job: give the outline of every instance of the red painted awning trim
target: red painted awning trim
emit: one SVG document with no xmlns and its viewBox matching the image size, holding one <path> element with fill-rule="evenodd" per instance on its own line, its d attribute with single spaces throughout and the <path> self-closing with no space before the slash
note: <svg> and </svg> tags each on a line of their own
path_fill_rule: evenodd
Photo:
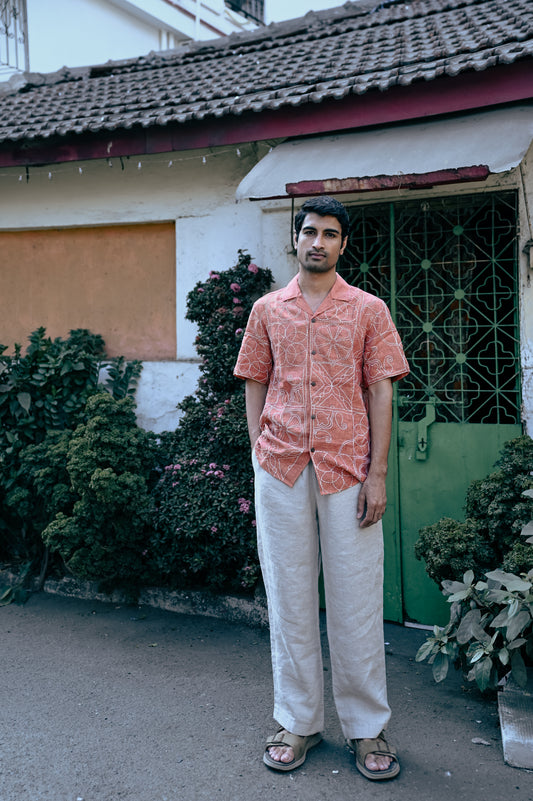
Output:
<svg viewBox="0 0 533 801">
<path fill-rule="evenodd" d="M 295 197 L 318 195 L 331 193 L 340 194 L 379 191 L 390 189 L 426 189 L 432 186 L 454 183 L 481 181 L 486 180 L 490 173 L 488 166 L 484 165 L 447 169 L 422 174 L 382 175 L 357 178 L 333 179 L 306 181 L 285 184 L 287 195 Z"/>
<path fill-rule="evenodd" d="M 529 60 L 476 72 L 463 73 L 454 78 L 448 77 L 427 81 L 419 81 L 407 86 L 396 86 L 383 92 L 373 91 L 360 95 L 350 95 L 342 100 L 313 103 L 272 111 L 252 112 L 179 124 L 142 129 L 138 126 L 130 131 L 118 130 L 108 133 L 73 135 L 38 141 L 6 142 L 0 144 L 0 167 L 50 164 L 54 163 L 174 152 L 273 139 L 338 132 L 468 111 L 485 109 L 499 105 L 533 99 L 533 68 Z"/>
</svg>

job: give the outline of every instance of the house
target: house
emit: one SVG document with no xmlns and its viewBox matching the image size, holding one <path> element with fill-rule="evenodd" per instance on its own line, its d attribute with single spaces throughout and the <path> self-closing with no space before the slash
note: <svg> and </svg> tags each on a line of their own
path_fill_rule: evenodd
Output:
<svg viewBox="0 0 533 801">
<path fill-rule="evenodd" d="M 263 21 L 264 0 L 178 0 L 75 0 L 10 0 L 0 4 L 0 79 L 5 80 L 15 72 L 50 72 L 67 65 L 72 67 L 137 56 L 141 53 L 171 49 L 188 40 L 204 40 L 254 28 Z"/>
<path fill-rule="evenodd" d="M 290 229 L 295 207 L 309 195 L 327 192 L 342 198 L 352 214 L 353 235 L 340 269 L 343 275 L 389 302 L 412 366 L 412 374 L 397 387 L 387 516 L 386 617 L 434 623 L 445 605 L 412 552 L 420 527 L 445 515 L 460 517 L 467 483 L 488 473 L 504 441 L 533 426 L 533 254 L 533 148 L 533 4 L 527 0 L 418 0 L 364 1 L 208 42 L 184 42 L 175 49 L 89 67 L 62 69 L 52 74 L 17 76 L 0 92 L 0 291 L 2 315 L 0 341 L 10 346 L 41 324 L 56 336 L 81 325 L 104 335 L 110 353 L 144 360 L 138 397 L 140 423 L 157 431 L 176 426 L 175 404 L 194 389 L 197 376 L 194 327 L 185 320 L 186 293 L 211 270 L 232 266 L 240 247 L 273 271 L 279 285 L 296 273 Z"/>
</svg>

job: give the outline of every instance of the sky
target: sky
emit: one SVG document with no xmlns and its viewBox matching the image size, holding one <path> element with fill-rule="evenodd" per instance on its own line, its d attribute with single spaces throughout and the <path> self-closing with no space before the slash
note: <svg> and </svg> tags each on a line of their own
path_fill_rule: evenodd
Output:
<svg viewBox="0 0 533 801">
<path fill-rule="evenodd" d="M 304 15 L 310 10 L 317 11 L 331 8 L 343 5 L 344 0 L 265 0 L 265 22 L 267 24 L 297 17 Z"/>
</svg>

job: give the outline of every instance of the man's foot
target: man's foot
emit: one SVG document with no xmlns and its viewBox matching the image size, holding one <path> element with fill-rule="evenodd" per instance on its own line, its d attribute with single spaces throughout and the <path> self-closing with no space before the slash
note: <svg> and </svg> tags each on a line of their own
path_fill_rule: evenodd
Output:
<svg viewBox="0 0 533 801">
<path fill-rule="evenodd" d="M 274 736 L 267 741 L 263 759 L 266 765 L 274 769 L 284 771 L 292 770 L 300 766 L 305 761 L 308 749 L 321 742 L 322 737 L 320 733 L 307 736 L 303 736 L 295 735 L 280 727 Z"/>
<path fill-rule="evenodd" d="M 357 769 L 367 778 L 371 780 L 380 780 L 391 779 L 398 775 L 400 771 L 400 767 L 395 748 L 388 745 L 383 732 L 377 738 L 353 739 L 348 741 L 349 746 L 353 751 L 355 755 Z"/>
</svg>

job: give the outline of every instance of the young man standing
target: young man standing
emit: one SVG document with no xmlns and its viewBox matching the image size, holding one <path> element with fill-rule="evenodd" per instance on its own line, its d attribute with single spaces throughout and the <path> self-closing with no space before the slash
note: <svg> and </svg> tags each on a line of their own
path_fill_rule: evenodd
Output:
<svg viewBox="0 0 533 801">
<path fill-rule="evenodd" d="M 307 201 L 295 218 L 295 244 L 300 271 L 285 288 L 258 299 L 252 310 L 234 374 L 246 380 L 246 405 L 255 474 L 258 549 L 268 599 L 275 701 L 274 716 L 280 728 L 267 742 L 263 759 L 270 768 L 287 771 L 304 763 L 308 749 L 320 742 L 324 723 L 322 654 L 320 642 L 318 579 L 322 563 L 335 702 L 343 733 L 355 754 L 357 767 L 369 780 L 392 778 L 399 773 L 399 761 L 383 735 L 391 713 L 387 700 L 382 613 L 383 579 L 383 543 L 381 519 L 386 507 L 385 484 L 392 415 L 392 381 L 408 374 L 408 365 L 386 305 L 376 297 L 348 285 L 336 272 L 336 265 L 347 244 L 349 220 L 345 207 L 333 198 L 321 197 Z"/>
</svg>

